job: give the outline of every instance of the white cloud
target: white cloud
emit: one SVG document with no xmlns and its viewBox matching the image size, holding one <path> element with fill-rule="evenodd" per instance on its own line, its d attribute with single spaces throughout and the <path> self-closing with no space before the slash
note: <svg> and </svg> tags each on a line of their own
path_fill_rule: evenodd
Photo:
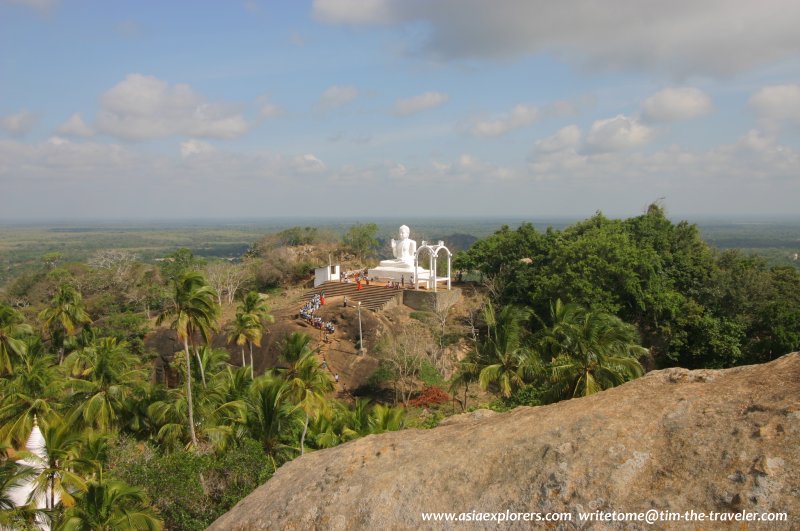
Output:
<svg viewBox="0 0 800 531">
<path fill-rule="evenodd" d="M 279 116 L 284 113 L 284 109 L 271 101 L 268 95 L 259 96 L 256 101 L 260 108 L 259 113 L 260 118 L 265 119 L 273 118 Z"/>
<path fill-rule="evenodd" d="M 596 153 L 567 150 L 548 152 L 535 152 L 529 159 L 528 169 L 531 177 L 541 181 L 594 182 L 601 186 L 627 188 L 638 187 L 642 190 L 670 190 L 683 189 L 684 201 L 689 202 L 710 192 L 727 195 L 728 191 L 762 182 L 771 190 L 769 182 L 776 186 L 795 182 L 800 170 L 800 153 L 789 147 L 778 144 L 777 140 L 758 131 L 751 131 L 734 143 L 720 146 L 704 151 L 696 152 L 675 146 L 650 154 L 626 151 Z M 738 201 L 743 204 L 747 202 L 747 194 L 739 194 Z"/>
<path fill-rule="evenodd" d="M 90 137 L 95 134 L 94 130 L 84 122 L 80 113 L 73 113 L 69 119 L 58 127 L 56 131 L 57 133 L 69 136 Z"/>
<path fill-rule="evenodd" d="M 551 153 L 568 149 L 576 149 L 580 146 L 581 136 L 581 129 L 576 125 L 570 125 L 561 129 L 552 136 L 540 140 L 535 143 L 535 151 L 543 153 Z"/>
<path fill-rule="evenodd" d="M 476 182 L 497 183 L 518 177 L 517 171 L 513 168 L 486 162 L 471 154 L 466 153 L 459 156 L 457 160 L 450 162 L 432 161 L 431 166 L 438 182 Z M 416 172 L 412 179 L 427 182 L 430 177 L 427 172 Z"/>
<path fill-rule="evenodd" d="M 216 150 L 212 145 L 204 141 L 196 139 L 191 139 L 180 143 L 180 151 L 183 158 L 205 154 L 212 153 Z"/>
<path fill-rule="evenodd" d="M 639 0 L 576 0 L 566 3 L 549 0 L 368 0 L 314 0 L 313 13 L 318 20 L 332 24 L 371 25 L 402 24 L 423 22 L 428 29 L 421 44 L 424 51 L 442 59 L 479 58 L 505 58 L 538 53 L 551 53 L 592 69 L 625 69 L 666 71 L 679 76 L 694 74 L 730 74 L 758 65 L 796 56 L 800 51 L 800 36 L 796 22 L 800 17 L 800 3 L 795 0 L 704 0 L 676 0 L 669 2 L 643 2 Z"/>
<path fill-rule="evenodd" d="M 333 85 L 325 90 L 320 97 L 316 105 L 317 110 L 327 111 L 341 107 L 355 100 L 359 95 L 359 90 L 353 86 L 343 86 Z"/>
<path fill-rule="evenodd" d="M 272 118 L 278 116 L 282 114 L 283 110 L 280 106 L 270 103 L 266 103 L 261 106 L 260 117 L 266 119 Z"/>
<path fill-rule="evenodd" d="M 532 124 L 539 118 L 540 114 L 539 110 L 534 106 L 520 104 L 516 106 L 508 113 L 482 120 L 475 121 L 470 125 L 468 129 L 470 133 L 476 136 L 500 136 L 508 133 L 514 130 L 526 127 Z"/>
<path fill-rule="evenodd" d="M 394 114 L 404 116 L 414 114 L 426 110 L 441 106 L 449 101 L 449 95 L 439 92 L 426 92 L 426 93 L 411 97 L 398 99 L 395 103 L 393 109 Z"/>
<path fill-rule="evenodd" d="M 0 117 L 0 128 L 4 129 L 13 136 L 21 136 L 27 134 L 35 125 L 38 120 L 37 116 L 26 109 L 23 109 L 16 113 Z"/>
<path fill-rule="evenodd" d="M 713 107 L 710 97 L 701 90 L 689 87 L 681 88 L 666 88 L 656 93 L 645 100 L 642 105 L 643 117 L 647 122 L 670 122 L 688 120 L 711 112 Z"/>
<path fill-rule="evenodd" d="M 649 142 L 652 138 L 654 133 L 652 129 L 643 125 L 636 120 L 622 115 L 618 115 L 613 118 L 595 121 L 587 134 L 586 143 L 587 150 L 597 153 L 619 151 L 643 145 Z"/>
<path fill-rule="evenodd" d="M 91 175 L 95 175 L 100 179 L 111 178 L 134 167 L 136 155 L 119 145 L 88 142 L 75 142 L 55 136 L 42 143 L 36 144 L 29 144 L 11 140 L 0 140 L 0 169 L 0 180 L 5 179 L 7 183 L 14 179 L 52 179 L 68 181 L 73 184 L 79 184 L 81 180 Z"/>
<path fill-rule="evenodd" d="M 624 212 L 664 195 L 673 210 L 712 213 L 732 212 L 793 212 L 800 188 L 800 155 L 795 148 L 778 143 L 776 136 L 751 130 L 735 142 L 703 151 L 693 151 L 675 145 L 656 152 L 625 151 L 595 152 L 574 148 L 579 141 L 577 128 L 570 125 L 533 150 L 526 166 L 484 161 L 470 152 L 451 159 L 369 161 L 360 158 L 331 168 L 311 150 L 285 154 L 263 150 L 236 152 L 210 148 L 204 140 L 188 139 L 181 150 L 167 155 L 140 151 L 129 145 L 53 138 L 33 145 L 9 138 L 0 139 L 0 180 L 6 201 L 2 219 L 65 216 L 193 216 L 200 210 L 210 216 L 315 213 L 323 215 L 346 211 L 361 215 L 364 205 L 376 204 L 370 215 L 380 215 L 381 200 L 398 179 L 434 190 L 419 213 L 436 207 L 449 214 L 467 211 L 491 214 L 531 213 L 591 213 L 597 209 L 611 207 Z M 174 201 L 178 193 L 186 200 Z M 267 195 L 252 190 L 269 190 Z"/>
<path fill-rule="evenodd" d="M 775 124 L 784 121 L 800 124 L 800 85 L 796 84 L 788 84 L 763 87 L 758 91 L 749 99 L 749 104 L 757 113 L 760 119 L 771 124 Z"/>
<path fill-rule="evenodd" d="M 358 24 L 374 24 L 391 23 L 397 20 L 398 14 L 389 1 L 381 0 L 315 0 L 313 4 L 313 14 L 319 20 L 331 23 Z"/>
<path fill-rule="evenodd" d="M 292 159 L 291 167 L 297 174 L 318 174 L 327 170 L 325 164 L 313 154 L 309 153 L 303 155 L 297 156 Z"/>
<path fill-rule="evenodd" d="M 239 112 L 226 104 L 210 102 L 186 84 L 171 85 L 152 76 L 129 74 L 125 79 L 113 87 L 102 96 L 100 109 L 97 116 L 96 126 L 99 131 L 124 139 L 148 139 L 175 136 L 187 136 L 211 138 L 233 138 L 243 135 L 248 129 L 248 124 Z"/>
</svg>

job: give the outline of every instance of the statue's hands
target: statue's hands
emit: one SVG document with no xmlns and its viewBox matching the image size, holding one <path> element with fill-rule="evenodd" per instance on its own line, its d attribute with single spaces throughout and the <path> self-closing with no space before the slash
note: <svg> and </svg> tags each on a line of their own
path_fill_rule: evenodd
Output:
<svg viewBox="0 0 800 531">
<path fill-rule="evenodd" d="M 395 247 L 396 243 L 395 239 L 392 238 L 390 243 L 393 249 Z"/>
</svg>

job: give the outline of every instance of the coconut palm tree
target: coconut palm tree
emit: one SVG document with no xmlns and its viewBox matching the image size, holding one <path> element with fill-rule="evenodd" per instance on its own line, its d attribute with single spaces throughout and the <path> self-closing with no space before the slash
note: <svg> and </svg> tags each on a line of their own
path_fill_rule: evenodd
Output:
<svg viewBox="0 0 800 531">
<path fill-rule="evenodd" d="M 382 404 L 377 404 L 372 409 L 369 416 L 369 423 L 370 433 L 376 434 L 388 431 L 396 431 L 402 429 L 404 425 L 406 411 L 404 408 L 387 406 Z"/>
<path fill-rule="evenodd" d="M 46 508 L 51 510 L 56 508 L 57 497 L 64 506 L 71 506 L 74 502 L 74 495 L 78 492 L 86 490 L 86 484 L 83 478 L 73 470 L 77 467 L 90 465 L 80 457 L 81 437 L 68 422 L 50 422 L 52 423 L 42 429 L 47 456 L 47 460 L 37 465 L 38 474 L 34 482 L 34 489 L 31 495 L 33 499 L 43 494 L 46 496 Z"/>
<path fill-rule="evenodd" d="M 268 305 L 265 299 L 258 293 L 254 291 L 250 291 L 245 295 L 239 308 L 239 312 L 247 314 L 253 315 L 262 321 L 273 323 L 274 319 L 270 314 Z"/>
<path fill-rule="evenodd" d="M 552 325 L 544 329 L 538 340 L 541 352 L 549 357 L 550 388 L 546 396 L 551 400 L 557 400 L 590 395 L 642 375 L 644 371 L 638 359 L 648 351 L 638 344 L 635 328 L 610 314 L 586 309 L 573 304 L 564 304 L 559 300 L 551 304 L 550 315 Z"/>
<path fill-rule="evenodd" d="M 225 370 L 229 365 L 229 353 L 224 349 L 217 349 L 207 345 L 204 345 L 196 349 L 199 373 L 206 374 L 207 380 L 213 379 L 215 375 Z"/>
<path fill-rule="evenodd" d="M 287 434 L 293 424 L 296 417 L 297 410 L 289 400 L 291 388 L 287 381 L 281 378 L 265 375 L 254 379 L 246 400 L 247 416 L 247 425 L 251 436 L 262 444 L 263 448 L 272 461 L 273 467 L 277 468 L 278 461 L 283 462 L 288 458 L 291 447 L 286 444 L 288 438 Z"/>
<path fill-rule="evenodd" d="M 244 345 L 249 343 L 250 347 L 251 371 L 251 379 L 253 374 L 252 363 L 252 344 L 260 345 L 262 334 L 262 326 L 260 322 L 254 315 L 246 313 L 238 312 L 234 320 L 228 327 L 227 343 L 235 342 L 240 348 L 243 368 L 247 365 L 245 358 Z"/>
<path fill-rule="evenodd" d="M 28 466 L 24 466 L 8 455 L 8 447 L 0 443 L 0 529 L 33 529 L 37 520 L 44 521 L 44 514 L 31 506 L 17 507 L 11 494 L 17 488 L 25 484 L 36 475 L 35 470 Z"/>
<path fill-rule="evenodd" d="M 477 362 L 480 367 L 479 381 L 481 388 L 485 390 L 491 385 L 497 385 L 502 396 L 510 397 L 515 389 L 524 385 L 525 370 L 532 353 L 523 343 L 522 339 L 523 331 L 523 323 L 530 315 L 529 311 L 511 305 L 504 307 L 498 314 L 492 305 L 488 304 L 484 311 L 484 319 L 488 327 L 486 336 L 478 343 Z"/>
<path fill-rule="evenodd" d="M 76 496 L 76 504 L 67 510 L 61 530 L 66 531 L 109 531 L 119 529 L 130 529 L 156 531 L 163 529 L 163 523 L 148 505 L 148 500 L 143 489 L 130 486 L 121 481 L 105 481 L 101 479 L 88 483 L 85 493 Z"/>
<path fill-rule="evenodd" d="M 218 450 L 223 450 L 232 440 L 237 438 L 246 423 L 246 411 L 244 401 L 239 397 L 231 398 L 227 369 L 209 373 L 210 378 L 207 387 L 200 392 L 197 388 L 193 388 L 193 409 L 197 441 L 209 442 Z M 175 390 L 168 390 L 165 399 L 152 402 L 147 408 L 148 418 L 156 430 L 156 437 L 166 448 L 175 449 L 186 443 L 186 439 L 191 435 L 187 430 L 188 402 L 185 395 Z M 209 349 L 206 357 L 220 357 L 220 351 Z M 185 378 L 185 367 L 178 366 L 179 373 Z"/>
<path fill-rule="evenodd" d="M 74 287 L 63 283 L 57 290 L 51 301 L 50 306 L 41 311 L 38 317 L 50 334 L 50 338 L 58 353 L 59 364 L 63 363 L 64 353 L 64 343 L 67 337 L 75 333 L 79 326 L 91 323 L 91 319 L 84 308 L 81 295 Z"/>
<path fill-rule="evenodd" d="M 137 358 L 130 353 L 125 342 L 118 342 L 116 338 L 102 338 L 93 342 L 89 346 L 71 353 L 65 360 L 65 367 L 69 376 L 69 384 L 73 391 L 73 400 L 77 401 L 73 412 L 74 418 L 86 427 L 94 427 L 102 431 L 109 431 L 121 425 L 128 404 L 127 399 L 145 379 L 144 372 L 136 367 Z"/>
<path fill-rule="evenodd" d="M 469 385 L 474 382 L 478 381 L 481 369 L 479 365 L 474 359 L 474 355 L 467 357 L 459 362 L 458 368 L 450 383 L 449 390 L 453 396 L 454 402 L 456 399 L 456 394 L 463 385 L 463 401 L 460 401 L 462 411 L 466 411 L 467 405 Z"/>
<path fill-rule="evenodd" d="M 274 374 L 281 375 L 284 379 L 291 380 L 296 374 L 296 366 L 301 359 L 313 353 L 310 345 L 311 341 L 311 337 L 307 334 L 300 332 L 295 332 L 285 337 L 282 345 L 280 357 L 287 365 L 283 367 L 278 367 L 273 370 Z"/>
<path fill-rule="evenodd" d="M 253 344 L 260 347 L 260 342 L 263 335 L 264 327 L 264 323 L 270 323 L 274 322 L 274 318 L 269 312 L 269 308 L 264 298 L 258 293 L 254 291 L 250 291 L 245 296 L 239 308 L 239 313 L 251 316 L 254 321 L 254 329 L 249 332 L 247 340 L 249 347 L 251 375 L 254 379 Z"/>
<path fill-rule="evenodd" d="M 316 448 L 329 448 L 361 436 L 359 422 L 360 418 L 355 411 L 359 408 L 359 404 L 369 404 L 369 399 L 357 399 L 354 410 L 349 409 L 343 402 L 335 401 L 328 407 L 324 414 L 318 415 L 310 422 L 308 431 L 307 440 L 313 441 Z M 362 424 L 367 425 L 366 414 Z"/>
<path fill-rule="evenodd" d="M 23 316 L 12 308 L 4 304 L 0 304 L 0 375 L 11 373 L 13 370 L 14 360 L 16 356 L 21 356 L 27 352 L 27 346 L 25 342 L 22 338 L 33 333 L 32 327 L 24 322 Z"/>
<path fill-rule="evenodd" d="M 35 337 L 28 337 L 26 341 L 26 353 L 21 356 L 12 374 L 5 378 L 0 379 L 0 441 L 9 440 L 16 445 L 24 444 L 33 426 L 33 420 L 36 415 L 43 426 L 47 426 L 50 422 L 58 420 L 61 407 L 60 391 L 63 386 L 63 380 L 59 376 L 57 368 L 52 357 L 44 352 L 40 341 Z"/>
<path fill-rule="evenodd" d="M 303 412 L 305 418 L 300 440 L 300 454 L 304 455 L 305 439 L 308 428 L 309 421 L 325 408 L 327 404 L 325 394 L 333 390 L 334 384 L 327 371 L 323 370 L 313 352 L 309 351 L 295 364 L 293 377 L 288 381 L 298 410 Z"/>
<path fill-rule="evenodd" d="M 157 320 L 158 325 L 171 319 L 171 328 L 175 330 L 179 340 L 183 342 L 186 366 L 186 397 L 188 413 L 188 420 L 192 442 L 197 445 L 197 438 L 195 429 L 191 381 L 191 359 L 189 349 L 189 343 L 198 332 L 207 343 L 220 310 L 216 303 L 216 297 L 214 291 L 200 274 L 195 272 L 186 272 L 175 283 L 173 305 L 160 314 Z"/>
</svg>

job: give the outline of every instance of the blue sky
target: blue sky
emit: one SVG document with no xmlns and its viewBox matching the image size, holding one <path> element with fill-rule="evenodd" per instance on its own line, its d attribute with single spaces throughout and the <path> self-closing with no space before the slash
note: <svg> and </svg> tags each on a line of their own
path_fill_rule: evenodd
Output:
<svg viewBox="0 0 800 531">
<path fill-rule="evenodd" d="M 0 220 L 309 216 L 587 216 L 600 209 L 610 215 L 634 215 L 661 196 L 672 214 L 689 216 L 796 215 L 800 186 L 800 7 L 797 1 L 679 0 L 668 2 L 625 0 L 555 2 L 527 0 L 351 0 L 212 2 L 0 0 Z"/>
</svg>

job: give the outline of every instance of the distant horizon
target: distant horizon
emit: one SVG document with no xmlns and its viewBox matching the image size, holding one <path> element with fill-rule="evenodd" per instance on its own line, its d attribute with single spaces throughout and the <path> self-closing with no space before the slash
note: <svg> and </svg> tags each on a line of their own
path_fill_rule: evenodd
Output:
<svg viewBox="0 0 800 531">
<path fill-rule="evenodd" d="M 84 225 L 91 227 L 114 226 L 167 226 L 171 224 L 182 226 L 195 224 L 206 227 L 210 225 L 232 225 L 245 226 L 249 225 L 280 224 L 310 225 L 314 223 L 363 223 L 376 222 L 381 223 L 411 221 L 462 221 L 520 223 L 529 222 L 539 223 L 551 221 L 564 222 L 575 222 L 590 218 L 599 212 L 610 219 L 624 219 L 642 215 L 643 212 L 627 215 L 614 215 L 599 211 L 586 215 L 484 215 L 478 216 L 446 215 L 338 216 L 325 215 L 313 216 L 290 216 L 238 217 L 234 216 L 206 217 L 187 217 L 137 218 L 133 217 L 103 218 L 96 217 L 35 219 L 29 218 L 0 218 L 0 226 L 62 227 L 73 227 Z M 673 221 L 737 223 L 763 223 L 800 222 L 800 214 L 760 214 L 756 213 L 716 214 L 674 214 L 667 211 L 667 217 Z"/>
<path fill-rule="evenodd" d="M 77 224 L 114 224 L 137 223 L 142 224 L 159 223 L 239 223 L 244 224 L 296 221 L 341 222 L 400 221 L 404 219 L 415 220 L 482 221 L 508 220 L 513 221 L 545 221 L 549 220 L 568 221 L 577 221 L 590 218 L 599 212 L 609 219 L 622 219 L 640 216 L 645 213 L 644 210 L 634 213 L 624 214 L 614 214 L 598 209 L 588 214 L 535 214 L 531 215 L 515 214 L 495 214 L 477 215 L 447 214 L 431 215 L 427 214 L 387 215 L 288 215 L 262 216 L 215 216 L 135 217 L 131 216 L 109 217 L 88 216 L 84 217 L 67 217 L 55 216 L 51 218 L 0 217 L 0 225 L 54 225 Z M 743 222 L 772 221 L 800 221 L 800 213 L 733 213 L 729 214 L 687 213 L 673 213 L 666 208 L 666 217 L 672 220 L 690 220 Z"/>
</svg>

